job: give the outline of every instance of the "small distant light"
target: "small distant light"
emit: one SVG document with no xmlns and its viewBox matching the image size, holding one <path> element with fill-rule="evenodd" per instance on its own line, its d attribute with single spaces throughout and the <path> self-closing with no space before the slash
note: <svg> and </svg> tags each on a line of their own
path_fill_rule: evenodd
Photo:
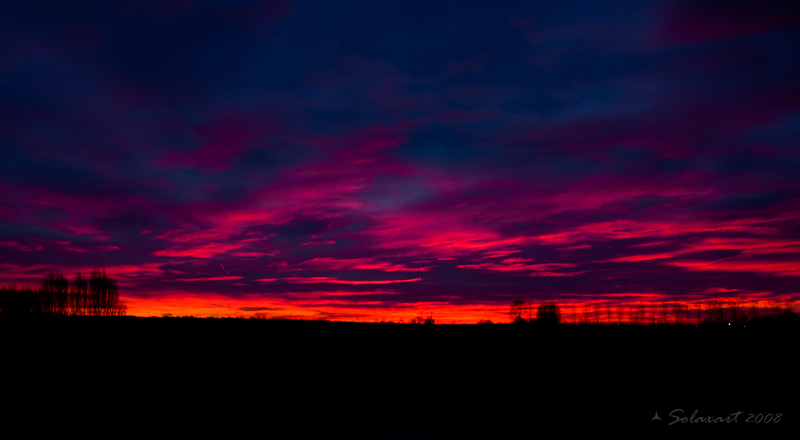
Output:
<svg viewBox="0 0 800 440">
<path fill-rule="evenodd" d="M 730 327 L 731 324 L 732 323 L 728 323 Z"/>
</svg>

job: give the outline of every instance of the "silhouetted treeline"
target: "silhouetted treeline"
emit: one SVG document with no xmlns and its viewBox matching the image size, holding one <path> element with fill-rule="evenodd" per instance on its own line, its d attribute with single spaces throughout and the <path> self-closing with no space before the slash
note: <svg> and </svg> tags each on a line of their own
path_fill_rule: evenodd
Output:
<svg viewBox="0 0 800 440">
<path fill-rule="evenodd" d="M 29 288 L 17 289 L 15 286 L 0 288 L 0 312 L 7 315 L 22 316 L 36 315 L 41 316 L 122 316 L 126 314 L 127 308 L 124 302 L 120 300 L 116 280 L 107 276 L 105 270 L 94 269 L 87 281 L 78 271 L 70 289 L 70 284 L 64 276 L 58 273 L 52 273 L 44 281 L 41 288 L 37 290 Z"/>
<path fill-rule="evenodd" d="M 525 303 L 522 299 L 511 302 L 509 313 L 512 323 L 531 323 L 536 322 L 557 324 L 563 322 L 575 324 L 626 324 L 637 325 L 660 324 L 744 324 L 754 321 L 776 319 L 786 322 L 800 321 L 800 315 L 794 312 L 789 302 L 782 304 L 755 302 L 746 303 L 738 299 L 718 299 L 697 303 L 679 302 L 641 303 L 629 305 L 617 304 L 610 302 L 599 302 L 570 307 L 568 314 L 562 314 L 560 307 L 552 302 L 544 303 L 537 306 Z"/>
<path fill-rule="evenodd" d="M 562 313 L 560 308 L 555 302 L 548 302 L 540 304 L 536 308 L 535 316 L 534 318 L 533 306 L 528 304 L 521 300 L 516 300 L 512 302 L 509 314 L 513 323 L 518 323 L 533 322 L 545 324 L 557 324 L 561 323 L 562 317 Z"/>
</svg>

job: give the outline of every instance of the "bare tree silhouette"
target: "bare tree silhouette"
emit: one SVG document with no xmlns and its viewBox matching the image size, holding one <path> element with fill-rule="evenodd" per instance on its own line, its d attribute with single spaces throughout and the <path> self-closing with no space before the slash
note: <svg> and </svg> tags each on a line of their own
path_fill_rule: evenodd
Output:
<svg viewBox="0 0 800 440">
<path fill-rule="evenodd" d="M 612 312 L 610 304 L 608 302 L 604 302 L 602 306 L 603 307 L 603 311 L 606 317 L 606 323 L 610 325 L 611 320 L 611 316 Z"/>
<path fill-rule="evenodd" d="M 120 299 L 117 285 L 115 279 L 108 277 L 105 272 L 95 269 L 92 273 L 89 282 L 81 277 L 80 272 L 76 276 L 72 290 L 65 276 L 58 273 L 51 273 L 43 282 L 41 288 L 35 291 L 29 288 L 25 289 L 18 289 L 14 286 L 0 289 L 0 312 L 11 315 L 78 316 L 88 315 L 103 316 L 121 316 L 126 314 L 127 310 L 126 304 Z"/>
<path fill-rule="evenodd" d="M 651 324 L 655 324 L 656 320 L 656 305 L 653 303 L 651 303 L 649 308 L 650 312 L 650 322 Z"/>
<path fill-rule="evenodd" d="M 569 308 L 571 317 L 572 324 L 577 324 L 578 322 L 578 313 L 577 306 L 572 304 Z"/>
<path fill-rule="evenodd" d="M 417 316 L 414 318 L 412 318 L 411 323 L 418 324 L 435 324 L 435 320 L 432 315 L 432 313 L 428 313 L 426 314 L 421 314 Z"/>
<path fill-rule="evenodd" d="M 579 313 L 579 323 L 582 324 L 588 324 L 590 319 L 590 312 L 588 307 L 586 304 L 582 304 Z"/>
<path fill-rule="evenodd" d="M 736 323 L 743 323 L 746 319 L 746 315 L 743 310 L 741 306 L 741 298 L 734 298 L 729 302 L 728 309 L 729 315 L 731 322 Z"/>
<path fill-rule="evenodd" d="M 527 321 L 525 318 L 526 313 L 530 313 L 527 304 L 522 300 L 519 299 L 512 302 L 509 311 L 509 315 L 513 323 L 523 323 Z"/>
<path fill-rule="evenodd" d="M 126 314 L 127 308 L 124 302 L 120 301 L 118 290 L 115 279 L 107 277 L 105 270 L 94 269 L 90 275 L 89 286 L 89 314 L 95 316 L 121 316 Z"/>
<path fill-rule="evenodd" d="M 646 313 L 646 304 L 638 304 L 636 308 L 633 313 L 633 323 L 637 325 L 644 324 Z"/>
<path fill-rule="evenodd" d="M 541 304 L 537 307 L 536 317 L 536 321 L 541 323 L 552 324 L 560 324 L 562 316 L 561 311 L 559 307 L 556 303 L 552 302 L 549 302 Z"/>
<path fill-rule="evenodd" d="M 748 320 L 758 317 L 759 313 L 759 301 L 755 301 L 748 309 Z"/>
<path fill-rule="evenodd" d="M 43 284 L 38 293 L 38 300 L 40 312 L 46 315 L 50 315 L 63 316 L 67 314 L 68 308 L 68 289 L 69 285 L 67 280 L 61 274 L 55 273 L 50 273 L 49 277 L 44 280 Z"/>
<path fill-rule="evenodd" d="M 722 300 L 712 300 L 707 302 L 705 306 L 706 312 L 706 317 L 708 322 L 717 323 L 727 322 L 727 310 L 725 302 Z"/>
<path fill-rule="evenodd" d="M 658 304 L 659 318 L 658 322 L 666 324 L 668 320 L 669 312 L 669 308 L 667 304 L 663 302 L 662 302 Z"/>
<path fill-rule="evenodd" d="M 697 304 L 696 310 L 697 322 L 698 324 L 702 322 L 703 320 L 702 321 L 703 310 L 704 308 L 702 304 Z"/>
<path fill-rule="evenodd" d="M 675 323 L 680 324 L 684 323 L 684 316 L 686 317 L 685 323 L 686 321 L 688 324 L 688 306 L 681 302 L 675 301 L 672 306 L 672 313 L 675 320 Z"/>
<path fill-rule="evenodd" d="M 689 303 L 685 303 L 684 305 L 684 309 L 686 321 L 687 326 L 690 322 L 690 305 Z"/>
<path fill-rule="evenodd" d="M 83 278 L 80 272 L 78 272 L 75 277 L 72 290 L 70 292 L 70 314 L 74 316 L 85 316 L 87 311 L 86 307 L 88 300 L 88 285 L 87 280 Z"/>
<path fill-rule="evenodd" d="M 28 316 L 35 312 L 38 306 L 37 301 L 37 293 L 29 288 L 21 289 L 17 289 L 15 285 L 0 289 L 0 310 L 4 315 L 17 316 Z"/>
</svg>

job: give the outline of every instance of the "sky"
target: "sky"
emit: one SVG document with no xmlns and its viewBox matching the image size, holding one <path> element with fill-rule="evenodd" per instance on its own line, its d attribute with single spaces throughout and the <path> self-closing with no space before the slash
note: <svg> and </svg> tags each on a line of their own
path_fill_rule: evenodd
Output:
<svg viewBox="0 0 800 440">
<path fill-rule="evenodd" d="M 556 302 L 566 307 L 599 302 L 622 303 L 684 301 L 697 304 L 718 298 L 791 303 L 800 299 L 800 4 L 795 1 L 470 2 L 466 1 L 49 1 L 31 0 L 0 5 L 0 284 L 37 287 L 52 270 L 69 277 L 101 267 L 116 278 L 130 315 L 250 316 L 342 320 L 406 320 L 429 313 L 440 322 L 506 321 L 511 301 Z"/>
</svg>

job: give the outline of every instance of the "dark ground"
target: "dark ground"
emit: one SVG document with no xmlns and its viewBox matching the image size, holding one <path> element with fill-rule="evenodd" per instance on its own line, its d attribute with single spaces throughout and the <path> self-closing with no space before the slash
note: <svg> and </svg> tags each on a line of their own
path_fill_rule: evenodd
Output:
<svg viewBox="0 0 800 440">
<path fill-rule="evenodd" d="M 605 435 L 651 438 L 746 436 L 771 438 L 797 431 L 799 413 L 797 363 L 798 326 L 681 326 L 564 325 L 553 327 L 530 325 L 425 325 L 217 319 L 127 317 L 123 318 L 0 319 L 4 350 L 2 365 L 4 411 L 2 419 L 7 430 L 19 425 L 31 432 L 162 435 L 279 438 L 584 438 Z M 735 423 L 675 423 L 669 412 L 687 417 L 726 417 L 741 411 Z M 745 422 L 749 414 L 782 414 L 779 423 Z M 651 421 L 657 411 L 662 421 Z"/>
</svg>

